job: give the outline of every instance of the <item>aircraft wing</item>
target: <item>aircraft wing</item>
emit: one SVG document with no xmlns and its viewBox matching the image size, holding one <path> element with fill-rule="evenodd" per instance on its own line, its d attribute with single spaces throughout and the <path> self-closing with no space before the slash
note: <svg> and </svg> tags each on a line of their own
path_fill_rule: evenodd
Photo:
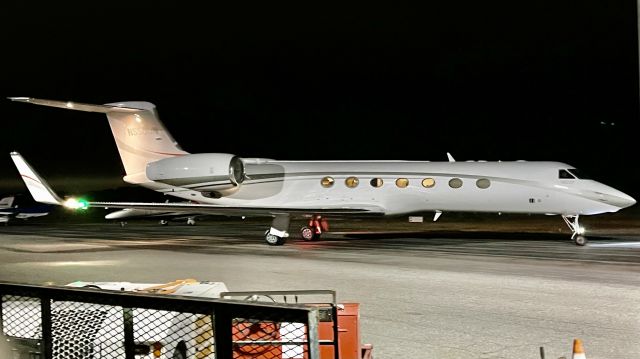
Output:
<svg viewBox="0 0 640 359">
<path fill-rule="evenodd" d="M 209 204 L 193 203 L 160 203 L 138 202 L 89 202 L 81 204 L 86 207 L 125 208 L 159 211 L 168 211 L 182 213 L 192 213 L 216 215 L 258 215 L 295 214 L 350 215 L 384 215 L 383 208 L 368 205 L 364 205 L 309 207 L 262 207 L 240 206 L 229 206 Z"/>
<path fill-rule="evenodd" d="M 71 198 L 63 201 L 48 184 L 24 159 L 18 152 L 12 152 L 11 157 L 19 171 L 24 182 L 35 200 L 42 203 L 61 205 L 70 208 L 83 208 L 92 207 L 132 209 L 186 213 L 193 213 L 217 215 L 260 216 L 271 216 L 279 214 L 289 214 L 306 215 L 304 214 L 367 216 L 384 215 L 384 208 L 373 206 L 368 204 L 343 206 L 343 204 L 304 207 L 296 206 L 263 207 L 247 206 L 233 206 L 184 202 L 172 203 L 120 202 L 86 202 Z"/>
</svg>

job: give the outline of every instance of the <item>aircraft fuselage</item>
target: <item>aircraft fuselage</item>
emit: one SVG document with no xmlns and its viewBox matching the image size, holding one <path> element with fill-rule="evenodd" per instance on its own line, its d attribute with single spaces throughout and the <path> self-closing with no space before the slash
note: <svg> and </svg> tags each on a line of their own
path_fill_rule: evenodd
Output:
<svg viewBox="0 0 640 359">
<path fill-rule="evenodd" d="M 173 196 L 202 203 L 236 206 L 246 205 L 276 207 L 311 207 L 361 204 L 380 207 L 386 216 L 426 211 L 459 211 L 529 213 L 587 215 L 617 211 L 635 203 L 634 199 L 613 188 L 593 180 L 574 178 L 561 178 L 560 171 L 572 170 L 572 166 L 558 162 L 424 162 L 402 161 L 286 161 L 264 160 L 256 164 L 246 161 L 244 181 L 228 194 L 220 198 L 211 198 L 211 192 L 206 190 L 216 185 L 218 178 L 198 176 L 189 181 L 189 177 L 184 178 L 180 187 L 154 182 L 140 183 L 146 186 Z"/>
</svg>

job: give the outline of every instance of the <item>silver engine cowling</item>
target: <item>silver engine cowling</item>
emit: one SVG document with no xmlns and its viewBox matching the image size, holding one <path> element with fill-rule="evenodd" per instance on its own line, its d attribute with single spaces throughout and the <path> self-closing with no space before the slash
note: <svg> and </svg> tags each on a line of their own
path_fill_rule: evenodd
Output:
<svg viewBox="0 0 640 359">
<path fill-rule="evenodd" d="M 215 197 L 226 196 L 236 192 L 245 179 L 245 167 L 241 158 L 231 154 L 219 153 L 201 153 L 163 159 L 147 164 L 146 175 L 150 180 L 202 192 L 204 196 Z"/>
</svg>

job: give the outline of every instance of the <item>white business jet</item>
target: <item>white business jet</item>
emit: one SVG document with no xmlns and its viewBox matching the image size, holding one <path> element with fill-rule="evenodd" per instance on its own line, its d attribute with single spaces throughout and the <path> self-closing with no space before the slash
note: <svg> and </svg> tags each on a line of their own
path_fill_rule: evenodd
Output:
<svg viewBox="0 0 640 359">
<path fill-rule="evenodd" d="M 187 200 L 193 203 L 94 202 L 80 204 L 74 198 L 63 202 L 29 166 L 19 154 L 12 152 L 12 157 L 36 201 L 73 207 L 82 206 L 248 216 L 271 216 L 273 220 L 264 237 L 269 245 L 282 245 L 288 235 L 290 219 L 295 216 L 310 218 L 309 225 L 300 231 L 304 240 L 315 240 L 327 226 L 326 218 L 351 216 L 395 216 L 421 212 L 434 212 L 434 221 L 445 211 L 551 214 L 562 216 L 572 233 L 571 237 L 578 246 L 586 243 L 585 233 L 578 220 L 579 216 L 614 212 L 637 203 L 629 195 L 586 177 L 570 165 L 557 162 L 456 162 L 450 155 L 448 162 L 381 161 L 283 161 L 261 158 L 244 158 L 225 153 L 207 153 L 191 154 L 181 149 L 158 118 L 155 106 L 147 102 L 124 102 L 98 105 L 20 97 L 13 97 L 14 101 L 73 110 L 106 113 L 126 174 L 123 181 Z"/>
</svg>

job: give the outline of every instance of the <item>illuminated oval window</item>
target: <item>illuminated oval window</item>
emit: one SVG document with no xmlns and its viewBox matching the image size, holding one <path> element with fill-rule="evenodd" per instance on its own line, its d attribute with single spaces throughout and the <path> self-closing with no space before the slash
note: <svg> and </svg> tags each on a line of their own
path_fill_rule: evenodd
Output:
<svg viewBox="0 0 640 359">
<path fill-rule="evenodd" d="M 409 180 L 406 178 L 398 178 L 395 182 L 397 187 L 402 188 L 406 188 L 409 184 Z"/>
<path fill-rule="evenodd" d="M 370 183 L 372 187 L 381 187 L 383 184 L 383 180 L 380 178 L 375 178 L 371 179 Z"/>
<path fill-rule="evenodd" d="M 462 187 L 463 183 L 463 181 L 459 178 L 452 178 L 449 182 L 449 186 L 452 188 L 458 188 Z"/>
<path fill-rule="evenodd" d="M 345 181 L 346 186 L 350 188 L 354 188 L 358 186 L 359 182 L 358 178 L 356 177 L 351 176 L 351 177 L 346 178 Z"/>
<path fill-rule="evenodd" d="M 427 188 L 431 188 L 435 186 L 435 180 L 432 178 L 424 178 L 422 182 L 423 187 Z"/>
<path fill-rule="evenodd" d="M 333 178 L 329 176 L 328 176 L 321 179 L 321 185 L 326 188 L 332 187 L 334 183 L 335 182 Z"/>
<path fill-rule="evenodd" d="M 481 178 L 476 181 L 476 184 L 478 188 L 483 189 L 489 188 L 491 184 L 489 180 L 485 178 Z"/>
</svg>

